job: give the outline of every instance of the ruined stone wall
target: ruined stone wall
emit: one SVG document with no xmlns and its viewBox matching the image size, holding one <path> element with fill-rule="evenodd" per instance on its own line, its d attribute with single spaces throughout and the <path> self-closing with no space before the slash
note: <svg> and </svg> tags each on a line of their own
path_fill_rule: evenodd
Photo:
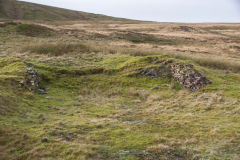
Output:
<svg viewBox="0 0 240 160">
<path fill-rule="evenodd" d="M 166 77 L 172 78 L 177 81 L 184 87 L 189 89 L 193 91 L 196 91 L 204 87 L 208 84 L 211 84 L 211 80 L 210 82 L 206 77 L 201 74 L 196 70 L 193 67 L 193 65 L 184 64 L 176 63 L 171 63 L 171 64 L 160 66 L 162 67 L 153 67 L 140 70 L 136 75 L 130 75 L 133 76 L 147 76 L 153 78 L 168 78 Z"/>
</svg>

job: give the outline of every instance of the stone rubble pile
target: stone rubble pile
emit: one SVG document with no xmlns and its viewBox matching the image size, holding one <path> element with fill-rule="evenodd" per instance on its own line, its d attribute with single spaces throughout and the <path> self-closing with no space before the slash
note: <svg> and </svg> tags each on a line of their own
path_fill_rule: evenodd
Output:
<svg viewBox="0 0 240 160">
<path fill-rule="evenodd" d="M 171 64 L 171 69 L 172 77 L 177 81 L 183 86 L 192 90 L 192 91 L 196 91 L 204 87 L 208 84 L 211 84 L 211 81 L 210 81 L 204 76 L 198 72 L 199 71 L 194 70 L 192 65 L 174 64 L 172 66 Z"/>
<path fill-rule="evenodd" d="M 25 88 L 29 90 L 30 91 L 37 91 L 38 87 L 39 87 L 40 79 L 39 73 L 32 67 L 27 67 L 25 75 L 24 80 L 20 81 L 19 84 L 20 86 Z"/>
<path fill-rule="evenodd" d="M 26 72 L 24 76 L 24 80 L 20 81 L 19 83 L 20 87 L 24 88 L 30 91 L 37 92 L 41 94 L 45 94 L 47 93 L 47 89 L 44 87 L 40 87 L 40 74 L 33 68 L 35 67 L 27 67 L 26 70 Z"/>
<path fill-rule="evenodd" d="M 211 84 L 211 81 L 210 81 L 204 76 L 194 69 L 192 65 L 191 65 L 175 63 L 174 64 L 170 64 L 166 66 L 148 68 L 140 70 L 137 74 L 138 75 L 131 75 L 132 77 L 135 76 L 148 76 L 152 78 L 167 78 L 167 77 L 175 79 L 177 81 L 183 86 L 193 91 L 196 91 L 204 87 L 208 84 Z"/>
</svg>

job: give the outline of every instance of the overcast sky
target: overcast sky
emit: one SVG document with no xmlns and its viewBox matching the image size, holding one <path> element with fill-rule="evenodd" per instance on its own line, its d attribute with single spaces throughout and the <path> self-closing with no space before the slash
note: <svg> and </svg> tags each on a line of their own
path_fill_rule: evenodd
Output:
<svg viewBox="0 0 240 160">
<path fill-rule="evenodd" d="M 25 1 L 43 4 L 76 10 L 94 13 L 103 14 L 111 16 L 142 20 L 156 21 L 163 22 L 240 22 L 240 0 L 23 0 Z"/>
</svg>

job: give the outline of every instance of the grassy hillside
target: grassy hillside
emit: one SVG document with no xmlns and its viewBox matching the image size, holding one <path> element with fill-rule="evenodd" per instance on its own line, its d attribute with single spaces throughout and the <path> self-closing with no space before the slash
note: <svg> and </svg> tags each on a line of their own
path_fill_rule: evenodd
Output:
<svg viewBox="0 0 240 160">
<path fill-rule="evenodd" d="M 0 159 L 7 160 L 57 160 L 176 160 L 238 160 L 240 156 L 240 54 L 239 24 L 183 24 L 139 22 L 135 24 L 115 21 L 78 23 L 65 25 L 61 24 L 42 23 L 11 22 L 0 23 Z"/>
<path fill-rule="evenodd" d="M 37 4 L 19 1 L 13 0 L 0 0 L 0 19 L 8 19 L 29 20 L 51 20 L 49 21 L 56 20 L 69 20 L 67 21 L 74 20 L 117 20 L 117 18 L 114 18 L 102 15 L 93 14 L 82 12 L 75 11 L 64 9 L 53 7 L 46 6 Z"/>
</svg>

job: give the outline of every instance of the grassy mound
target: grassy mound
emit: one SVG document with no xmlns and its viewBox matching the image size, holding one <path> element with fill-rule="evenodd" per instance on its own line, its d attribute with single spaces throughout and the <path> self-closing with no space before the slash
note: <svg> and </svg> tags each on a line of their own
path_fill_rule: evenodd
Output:
<svg viewBox="0 0 240 160">
<path fill-rule="evenodd" d="M 16 29 L 17 33 L 18 33 L 22 35 L 33 37 L 48 37 L 54 35 L 54 31 L 51 29 L 43 26 L 32 24 L 20 24 L 18 25 L 17 25 Z"/>
</svg>

